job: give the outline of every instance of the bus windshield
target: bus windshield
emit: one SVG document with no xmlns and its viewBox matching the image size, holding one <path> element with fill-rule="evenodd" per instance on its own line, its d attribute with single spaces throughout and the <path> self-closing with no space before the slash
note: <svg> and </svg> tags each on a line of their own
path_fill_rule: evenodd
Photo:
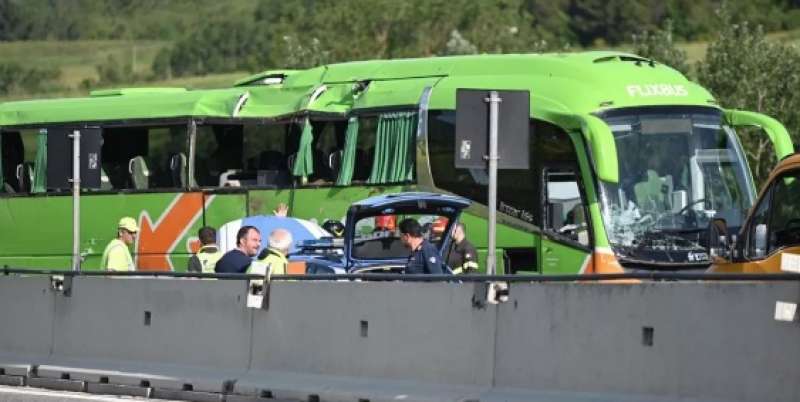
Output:
<svg viewBox="0 0 800 402">
<path fill-rule="evenodd" d="M 608 112 L 602 116 L 614 135 L 619 163 L 619 183 L 600 182 L 602 211 L 610 244 L 623 262 L 664 263 L 709 263 L 707 229 L 711 219 L 724 218 L 731 230 L 738 230 L 754 200 L 754 188 L 743 153 L 732 129 L 724 125 L 720 111 L 708 108 L 650 108 L 646 109 L 624 109 Z"/>
</svg>

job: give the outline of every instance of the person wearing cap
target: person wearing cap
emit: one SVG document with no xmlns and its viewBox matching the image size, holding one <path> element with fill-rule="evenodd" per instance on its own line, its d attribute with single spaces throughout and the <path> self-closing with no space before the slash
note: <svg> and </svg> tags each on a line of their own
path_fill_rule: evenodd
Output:
<svg viewBox="0 0 800 402">
<path fill-rule="evenodd" d="M 335 238 L 342 238 L 344 235 L 345 227 L 340 221 L 336 220 L 328 220 L 322 224 L 322 228 L 324 229 L 329 233 Z"/>
<path fill-rule="evenodd" d="M 136 220 L 131 217 L 124 217 L 119 220 L 117 231 L 117 237 L 110 242 L 106 247 L 103 253 L 101 267 L 106 270 L 111 271 L 133 271 L 136 269 L 130 252 L 128 247 L 134 243 L 136 235 L 139 230 Z"/>
<path fill-rule="evenodd" d="M 406 267 L 405 273 L 410 274 L 441 274 L 445 273 L 439 253 L 437 248 L 423 237 L 422 232 L 422 228 L 418 222 L 412 218 L 408 218 L 400 222 L 399 228 L 401 233 L 401 242 L 412 252 Z"/>
</svg>

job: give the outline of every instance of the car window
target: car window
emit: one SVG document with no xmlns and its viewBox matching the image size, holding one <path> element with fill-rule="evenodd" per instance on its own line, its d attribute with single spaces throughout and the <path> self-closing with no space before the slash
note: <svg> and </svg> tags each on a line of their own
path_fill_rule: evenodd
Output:
<svg viewBox="0 0 800 402">
<path fill-rule="evenodd" d="M 769 217 L 769 209 L 773 185 L 765 194 L 757 206 L 751 218 L 747 232 L 747 246 L 745 256 L 750 259 L 763 258 L 766 254 L 766 236 Z"/>
<path fill-rule="evenodd" d="M 780 248 L 800 244 L 800 205 L 797 200 L 800 200 L 800 171 L 795 171 L 782 176 L 775 180 L 772 195 L 773 200 L 771 210 L 772 216 L 770 220 L 772 224 L 769 231 L 769 252 Z"/>
<path fill-rule="evenodd" d="M 410 250 L 406 248 L 401 240 L 399 225 L 403 220 L 411 218 L 416 220 L 422 228 L 423 237 L 440 249 L 449 222 L 447 217 L 433 214 L 397 214 L 395 215 L 381 215 L 364 217 L 356 222 L 352 252 L 352 256 L 357 259 L 391 259 L 408 258 L 411 254 Z"/>
</svg>

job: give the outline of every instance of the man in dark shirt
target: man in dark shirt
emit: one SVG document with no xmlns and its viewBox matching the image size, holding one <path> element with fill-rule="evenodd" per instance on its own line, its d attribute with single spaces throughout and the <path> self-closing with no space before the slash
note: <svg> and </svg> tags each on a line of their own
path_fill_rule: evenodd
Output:
<svg viewBox="0 0 800 402">
<path fill-rule="evenodd" d="M 401 240 L 405 246 L 412 251 L 405 272 L 408 274 L 443 274 L 444 271 L 438 249 L 422 237 L 422 229 L 418 222 L 411 217 L 402 221 L 399 226 L 401 234 Z"/>
<path fill-rule="evenodd" d="M 261 245 L 261 238 L 259 230 L 252 226 L 242 226 L 237 233 L 237 248 L 229 251 L 223 255 L 216 264 L 215 269 L 215 273 L 245 273 L 249 267 L 252 261 L 252 257 L 256 255 Z"/>
<path fill-rule="evenodd" d="M 458 221 L 453 229 L 453 240 L 448 257 L 448 266 L 452 269 L 454 274 L 467 274 L 476 272 L 478 269 L 477 257 L 477 252 L 474 246 L 466 238 L 465 228 L 463 224 Z"/>
</svg>

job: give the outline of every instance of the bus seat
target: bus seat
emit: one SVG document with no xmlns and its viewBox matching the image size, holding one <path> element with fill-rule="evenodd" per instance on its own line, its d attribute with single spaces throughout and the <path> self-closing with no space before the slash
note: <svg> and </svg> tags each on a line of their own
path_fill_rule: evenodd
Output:
<svg viewBox="0 0 800 402">
<path fill-rule="evenodd" d="M 25 163 L 18 164 L 16 170 L 16 177 L 18 181 L 19 185 L 19 192 L 26 193 L 31 191 L 33 180 L 33 164 L 30 162 L 23 162 Z"/>
<path fill-rule="evenodd" d="M 365 149 L 357 148 L 356 153 L 356 163 L 353 176 L 353 181 L 366 181 L 369 177 L 372 169 L 374 153 L 374 148 Z"/>
<path fill-rule="evenodd" d="M 292 172 L 293 172 L 294 166 L 297 156 L 297 155 L 295 152 L 287 157 L 287 166 L 289 171 Z"/>
<path fill-rule="evenodd" d="M 328 166 L 331 172 L 331 176 L 334 180 L 338 178 L 341 167 L 343 156 L 343 150 L 335 150 L 328 155 Z"/>
<path fill-rule="evenodd" d="M 263 170 L 286 170 L 286 157 L 282 152 L 273 150 L 269 150 L 265 151 L 262 151 L 259 156 L 259 160 L 258 169 Z"/>
<path fill-rule="evenodd" d="M 186 167 L 187 159 L 184 153 L 176 153 L 171 156 L 169 162 L 169 169 L 171 177 L 171 183 L 173 187 L 180 188 L 184 188 L 186 185 Z"/>
<path fill-rule="evenodd" d="M 259 186 L 273 187 L 274 188 L 285 186 L 291 184 L 291 177 L 288 171 L 284 170 L 266 169 L 268 170 L 258 170 L 257 175 L 256 184 Z"/>
<path fill-rule="evenodd" d="M 137 156 L 131 159 L 130 159 L 128 168 L 133 188 L 139 190 L 149 188 L 149 178 L 150 174 L 147 165 L 143 156 Z"/>
<path fill-rule="evenodd" d="M 113 186 L 107 173 L 104 168 L 101 167 L 100 176 L 101 174 L 100 181 L 100 190 L 112 190 Z"/>
<path fill-rule="evenodd" d="M 251 186 L 257 184 L 257 173 L 252 171 L 245 171 L 237 169 L 228 169 L 220 175 L 219 183 L 219 187 L 234 187 Z"/>
<path fill-rule="evenodd" d="M 656 171 L 649 169 L 647 171 L 647 179 L 634 185 L 634 191 L 637 203 L 640 208 L 647 210 L 663 210 L 668 207 L 669 200 L 668 196 L 672 191 L 673 184 L 671 175 L 660 177 Z"/>
</svg>

